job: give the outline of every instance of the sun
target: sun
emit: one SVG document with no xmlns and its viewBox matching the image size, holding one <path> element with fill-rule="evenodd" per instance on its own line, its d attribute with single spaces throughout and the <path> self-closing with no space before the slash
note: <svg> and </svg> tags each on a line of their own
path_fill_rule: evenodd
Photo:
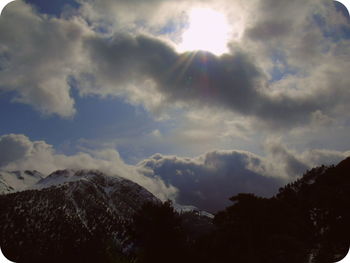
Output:
<svg viewBox="0 0 350 263">
<path fill-rule="evenodd" d="M 189 28 L 183 33 L 182 38 L 182 43 L 180 43 L 178 50 L 181 52 L 188 51 L 192 51 L 201 50 L 210 52 L 216 55 L 221 55 L 224 53 L 228 52 L 227 45 L 230 29 L 229 24 L 225 15 L 219 12 L 209 8 L 195 8 L 190 11 L 189 16 Z"/>
</svg>

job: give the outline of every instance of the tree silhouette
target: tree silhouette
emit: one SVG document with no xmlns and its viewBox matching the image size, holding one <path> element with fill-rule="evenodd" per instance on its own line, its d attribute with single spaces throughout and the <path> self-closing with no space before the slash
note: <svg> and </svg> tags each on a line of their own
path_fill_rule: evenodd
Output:
<svg viewBox="0 0 350 263">
<path fill-rule="evenodd" d="M 135 215 L 132 222 L 131 231 L 132 239 L 137 248 L 137 262 L 153 263 L 162 262 L 181 262 L 181 259 L 185 256 L 186 242 L 186 237 L 181 224 L 181 219 L 178 213 L 176 213 L 170 201 L 167 201 L 162 204 L 158 204 L 150 202 L 144 204 L 142 208 Z"/>
</svg>

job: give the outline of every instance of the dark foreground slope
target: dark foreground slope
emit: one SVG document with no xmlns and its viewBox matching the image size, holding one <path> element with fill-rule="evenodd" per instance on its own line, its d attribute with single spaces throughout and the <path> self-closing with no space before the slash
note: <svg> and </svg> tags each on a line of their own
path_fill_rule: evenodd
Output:
<svg viewBox="0 0 350 263">
<path fill-rule="evenodd" d="M 350 157 L 336 166 L 315 168 L 309 171 L 300 179 L 280 189 L 278 194 L 270 199 L 258 197 L 252 194 L 240 194 L 231 198 L 234 204 L 216 215 L 214 222 L 217 228 L 212 238 L 213 242 L 208 242 L 212 247 L 213 253 L 209 253 L 210 262 L 289 262 L 293 263 L 308 262 L 327 263 L 336 262 L 342 259 L 348 251 L 350 243 Z"/>
</svg>

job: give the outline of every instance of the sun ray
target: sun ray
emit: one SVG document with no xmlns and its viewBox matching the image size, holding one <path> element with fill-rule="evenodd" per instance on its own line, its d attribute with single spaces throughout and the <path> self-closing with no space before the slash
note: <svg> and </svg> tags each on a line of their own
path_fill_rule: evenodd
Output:
<svg viewBox="0 0 350 263">
<path fill-rule="evenodd" d="M 180 55 L 179 59 L 176 62 L 170 69 L 168 73 L 170 75 L 174 75 L 172 74 L 176 73 L 175 75 L 177 76 L 175 80 L 173 81 L 178 82 L 183 78 L 183 77 L 185 73 L 189 67 L 193 59 L 196 55 L 197 51 L 192 51 L 194 52 L 186 52 Z"/>
</svg>

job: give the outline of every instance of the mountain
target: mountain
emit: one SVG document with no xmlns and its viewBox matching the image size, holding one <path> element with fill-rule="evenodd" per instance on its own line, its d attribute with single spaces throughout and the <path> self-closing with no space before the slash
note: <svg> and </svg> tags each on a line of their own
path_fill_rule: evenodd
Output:
<svg viewBox="0 0 350 263">
<path fill-rule="evenodd" d="M 32 186 L 42 179 L 43 179 L 43 175 L 37 171 L 31 171 L 28 170 L 24 171 L 10 171 L 12 172 L 4 171 L 0 171 L 0 194 L 8 193 L 17 191 L 21 191 L 26 189 Z"/>
<path fill-rule="evenodd" d="M 86 170 L 75 171 L 71 170 L 61 170 L 50 174 L 47 178 L 42 178 L 29 190 L 4 195 L 0 195 L 0 246 L 7 257 L 16 262 L 61 262 L 67 259 L 78 262 L 91 262 L 93 258 L 97 261 L 107 262 L 109 257 L 122 257 L 131 247 L 126 233 L 128 224 L 134 213 L 141 208 L 144 202 L 161 203 L 156 197 L 138 184 L 118 176 L 108 176 L 98 171 Z"/>
</svg>

